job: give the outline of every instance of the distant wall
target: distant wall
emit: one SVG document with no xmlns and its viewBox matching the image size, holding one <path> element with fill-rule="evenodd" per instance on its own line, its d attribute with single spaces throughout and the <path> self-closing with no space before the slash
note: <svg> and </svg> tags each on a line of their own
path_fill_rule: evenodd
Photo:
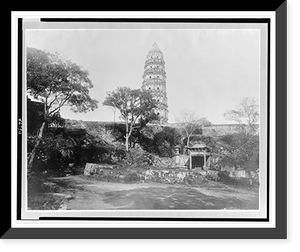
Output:
<svg viewBox="0 0 300 252">
<path fill-rule="evenodd" d="M 207 126 L 203 127 L 203 135 L 210 136 L 215 136 L 229 134 L 238 133 L 241 129 L 242 128 L 238 125 L 234 124 L 221 124 L 219 125 L 215 125 Z"/>
<path fill-rule="evenodd" d="M 198 133 L 194 133 L 197 135 L 210 136 L 221 136 L 229 134 L 240 133 L 243 127 L 246 127 L 246 125 L 236 124 L 213 124 L 209 126 L 203 126 Z M 179 129 L 182 126 L 178 123 L 168 123 L 160 126 L 167 126 Z M 259 124 L 257 124 L 253 126 L 255 130 L 254 130 L 253 134 L 258 134 L 259 132 Z"/>
<path fill-rule="evenodd" d="M 232 134 L 241 132 L 242 128 L 245 125 L 233 124 L 217 124 L 209 126 L 204 126 L 202 131 L 204 136 L 220 136 L 228 134 Z M 259 126 L 260 125 L 255 125 L 254 127 L 255 129 L 254 134 L 258 134 Z"/>
</svg>

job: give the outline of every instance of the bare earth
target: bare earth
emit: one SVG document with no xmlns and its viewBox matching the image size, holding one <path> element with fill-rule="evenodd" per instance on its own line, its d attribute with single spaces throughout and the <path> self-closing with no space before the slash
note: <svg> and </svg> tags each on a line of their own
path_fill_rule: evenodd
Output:
<svg viewBox="0 0 300 252">
<path fill-rule="evenodd" d="M 229 186 L 216 182 L 211 182 L 202 188 L 191 187 L 180 185 L 174 185 L 155 183 L 139 183 L 131 184 L 104 182 L 90 180 L 81 175 L 77 176 L 73 176 L 54 178 L 50 179 L 59 186 L 59 191 L 55 194 L 66 198 L 66 209 L 71 210 L 85 210 L 132 209 L 258 209 L 258 192 L 251 190 L 238 188 Z"/>
</svg>

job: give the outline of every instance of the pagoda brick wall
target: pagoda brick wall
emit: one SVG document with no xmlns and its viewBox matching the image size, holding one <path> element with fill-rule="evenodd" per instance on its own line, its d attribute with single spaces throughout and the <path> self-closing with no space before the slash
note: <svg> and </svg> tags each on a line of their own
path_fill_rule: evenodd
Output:
<svg viewBox="0 0 300 252">
<path fill-rule="evenodd" d="M 158 101 L 159 105 L 157 111 L 160 116 L 160 123 L 162 124 L 168 122 L 168 112 L 167 99 L 166 78 L 165 65 L 163 53 L 161 52 L 156 43 L 155 42 L 147 55 L 144 67 L 144 72 L 143 76 L 142 89 L 150 91 L 155 99 Z"/>
</svg>

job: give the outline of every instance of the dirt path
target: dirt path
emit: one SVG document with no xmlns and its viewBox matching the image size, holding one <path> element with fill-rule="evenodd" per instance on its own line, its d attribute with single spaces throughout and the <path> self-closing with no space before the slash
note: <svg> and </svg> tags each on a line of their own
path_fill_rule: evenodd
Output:
<svg viewBox="0 0 300 252">
<path fill-rule="evenodd" d="M 212 183 L 212 187 L 199 188 L 165 184 L 153 183 L 143 183 L 129 184 L 104 182 L 89 180 L 82 176 L 67 176 L 69 177 L 52 178 L 51 181 L 57 184 L 60 188 L 58 192 L 66 196 L 66 209 L 73 210 L 79 210 L 132 209 L 258 209 L 258 193 L 248 190 L 244 190 L 231 187 L 218 183 Z"/>
</svg>

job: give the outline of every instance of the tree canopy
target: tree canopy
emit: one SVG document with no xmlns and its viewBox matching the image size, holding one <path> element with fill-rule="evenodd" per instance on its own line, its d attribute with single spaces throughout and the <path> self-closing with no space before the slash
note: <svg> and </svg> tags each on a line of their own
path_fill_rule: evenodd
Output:
<svg viewBox="0 0 300 252">
<path fill-rule="evenodd" d="M 62 106 L 70 106 L 71 110 L 75 112 L 86 112 L 97 108 L 97 101 L 93 99 L 89 96 L 89 89 L 93 87 L 92 81 L 89 78 L 89 72 L 71 61 L 64 59 L 58 53 L 49 53 L 33 48 L 27 48 L 27 91 L 32 97 L 42 102 L 46 105 L 45 112 L 46 117 L 58 112 Z"/>
<path fill-rule="evenodd" d="M 159 103 L 155 100 L 150 92 L 145 90 L 135 89 L 131 89 L 127 87 L 119 87 L 114 91 L 108 92 L 106 97 L 103 103 L 103 105 L 112 107 L 118 109 L 120 112 L 122 120 L 125 122 L 126 128 L 126 133 L 125 137 L 126 141 L 125 144 L 127 152 L 129 149 L 129 139 L 131 135 L 134 128 L 139 127 L 145 126 L 148 122 L 159 119 L 155 111 L 158 107 Z"/>
<path fill-rule="evenodd" d="M 31 169 L 36 150 L 42 138 L 45 125 L 49 122 L 52 117 L 57 117 L 58 114 L 62 106 L 70 106 L 70 109 L 75 112 L 85 112 L 96 109 L 98 101 L 92 99 L 89 95 L 89 89 L 93 87 L 92 82 L 89 78 L 89 72 L 71 61 L 64 58 L 57 53 L 49 53 L 33 48 L 27 48 L 27 71 L 26 75 L 27 79 L 27 91 L 29 96 L 39 101 L 44 105 L 43 122 L 41 126 L 34 146 L 31 153 L 28 165 L 28 169 Z"/>
<path fill-rule="evenodd" d="M 212 123 L 205 118 L 201 118 L 196 112 L 187 110 L 184 110 L 179 113 L 176 118 L 176 122 L 180 125 L 181 132 L 183 136 L 187 137 L 187 146 L 189 146 L 191 136 L 197 131 L 203 127 L 204 126 L 212 125 L 210 124 Z"/>
<path fill-rule="evenodd" d="M 241 167 L 247 170 L 255 170 L 259 168 L 259 135 L 253 135 L 242 133 L 237 134 L 227 135 L 221 137 L 220 140 L 227 145 L 226 146 L 223 151 L 224 156 L 221 162 L 224 166 L 228 165 L 237 168 Z"/>
<path fill-rule="evenodd" d="M 224 165 L 234 166 L 235 168 L 242 167 L 247 170 L 255 170 L 259 168 L 259 135 L 255 134 L 257 129 L 257 124 L 259 120 L 259 107 L 256 99 L 248 97 L 246 97 L 237 104 L 233 110 L 228 110 L 224 115 L 225 118 L 229 120 L 234 121 L 240 125 L 240 132 L 235 134 L 225 135 L 219 139 L 227 145 L 224 149 L 225 154 L 223 158 L 221 163 Z"/>
<path fill-rule="evenodd" d="M 253 132 L 255 129 L 255 124 L 257 124 L 259 119 L 259 107 L 257 101 L 253 98 L 247 97 L 242 100 L 236 105 L 235 109 L 231 110 L 228 110 L 224 115 L 224 117 L 228 120 L 237 122 L 241 127 L 243 131 Z"/>
</svg>

